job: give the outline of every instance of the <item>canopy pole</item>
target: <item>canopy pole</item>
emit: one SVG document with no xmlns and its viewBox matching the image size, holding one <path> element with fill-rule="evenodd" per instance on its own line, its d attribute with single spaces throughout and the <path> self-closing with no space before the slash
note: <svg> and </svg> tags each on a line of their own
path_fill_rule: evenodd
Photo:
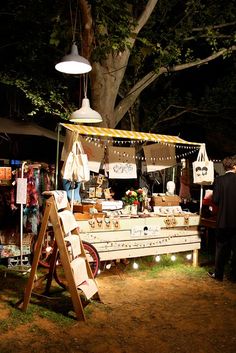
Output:
<svg viewBox="0 0 236 353">
<path fill-rule="evenodd" d="M 60 133 L 61 129 L 60 122 L 57 126 L 57 144 L 56 155 L 56 159 L 55 176 L 55 190 L 59 189 L 58 188 L 58 182 L 59 166 L 59 154 L 60 138 Z"/>
<path fill-rule="evenodd" d="M 21 201 L 20 208 L 20 265 L 22 268 L 23 264 L 23 212 L 24 212 L 23 208 L 23 204 Z M 21 177 L 23 180 L 24 176 L 24 169 L 27 162 L 25 160 L 22 164 L 21 169 Z"/>
<path fill-rule="evenodd" d="M 201 184 L 200 193 L 200 203 L 199 210 L 199 214 L 201 217 L 202 209 L 203 195 L 203 187 Z"/>
</svg>

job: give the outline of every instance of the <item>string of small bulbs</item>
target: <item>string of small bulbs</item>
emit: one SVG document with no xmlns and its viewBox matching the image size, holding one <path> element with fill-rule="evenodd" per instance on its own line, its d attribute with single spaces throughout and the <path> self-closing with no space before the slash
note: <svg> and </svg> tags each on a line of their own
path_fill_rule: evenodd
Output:
<svg viewBox="0 0 236 353">
<path fill-rule="evenodd" d="M 180 154 L 178 154 L 174 157 L 169 156 L 165 157 L 153 157 L 147 158 L 143 156 L 131 155 L 130 154 L 121 152 L 117 150 L 114 150 L 113 153 L 123 157 L 130 158 L 143 161 L 150 161 L 150 162 L 171 160 L 176 158 L 176 157 L 181 159 L 182 158 L 186 157 L 194 153 L 199 150 L 199 146 L 192 146 L 194 145 L 188 146 L 175 144 L 171 143 L 156 141 L 156 143 L 163 144 L 161 145 L 172 147 L 174 144 L 176 148 L 181 148 L 189 151 Z M 141 140 L 124 140 L 126 141 L 120 140 L 114 140 L 114 141 L 109 139 L 105 140 L 105 141 L 99 138 L 91 137 L 87 137 L 84 139 L 88 142 L 93 144 L 98 147 L 103 147 L 107 148 L 109 144 L 113 144 L 114 142 L 119 145 L 120 145 L 128 143 L 134 145 L 137 141 L 137 144 L 143 143 L 147 141 Z"/>
<path fill-rule="evenodd" d="M 110 144 L 114 145 L 115 144 L 120 145 L 129 144 L 134 145 L 143 144 L 147 142 L 147 140 L 141 140 L 143 139 L 135 140 L 120 140 L 106 139 L 106 140 L 96 137 L 94 137 L 88 136 L 84 139 L 89 142 L 93 142 L 99 144 L 104 144 L 104 143 L 109 145 Z M 191 149 L 198 149 L 201 147 L 198 145 L 185 145 L 172 143 L 160 141 L 158 140 L 154 140 L 150 142 L 153 142 L 158 143 L 167 146 L 171 146 L 176 145 L 174 146 L 178 148 Z"/>
</svg>

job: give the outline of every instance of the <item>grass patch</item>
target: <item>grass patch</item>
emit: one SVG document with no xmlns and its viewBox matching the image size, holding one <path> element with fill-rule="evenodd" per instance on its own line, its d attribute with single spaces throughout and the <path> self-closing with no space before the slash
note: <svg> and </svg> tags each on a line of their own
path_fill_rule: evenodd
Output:
<svg viewBox="0 0 236 353">
<path fill-rule="evenodd" d="M 169 255 L 164 254 L 159 256 L 156 260 L 154 256 L 145 257 L 141 258 L 131 259 L 129 264 L 123 271 L 127 273 L 132 273 L 133 276 L 141 276 L 145 275 L 148 278 L 155 278 L 159 276 L 162 272 L 166 271 L 175 273 L 175 277 L 179 275 L 183 276 L 199 278 L 204 277 L 208 268 L 204 267 L 198 267 L 200 266 L 194 267 L 192 264 L 192 259 L 187 260 L 185 256 L 189 253 L 183 253 L 179 254 L 167 254 Z M 138 269 L 134 269 L 134 263 L 138 265 Z M 175 256 L 175 258 L 172 257 Z"/>
<path fill-rule="evenodd" d="M 28 275 L 19 274 L 18 272 L 10 271 L 5 267 L 1 266 L 0 269 L 0 279 L 1 297 L 5 307 L 9 312 L 6 319 L 0 320 L 0 330 L 5 332 L 15 328 L 20 325 L 25 325 L 29 323 L 33 323 L 36 316 L 46 319 L 54 323 L 58 326 L 66 326 L 74 323 L 74 319 L 68 316 L 68 312 L 73 308 L 70 296 L 68 292 L 63 292 L 59 286 L 55 287 L 52 286 L 50 292 L 50 298 L 35 298 L 33 294 L 30 299 L 30 303 L 27 308 L 26 312 L 21 311 L 20 309 L 15 307 L 15 305 L 23 296 L 24 290 L 28 279 Z"/>
<path fill-rule="evenodd" d="M 38 317 L 44 318 L 50 321 L 60 327 L 71 326 L 69 325 L 74 324 L 74 319 L 68 316 L 64 316 L 63 314 L 53 311 L 50 309 L 46 309 L 34 304 L 29 304 L 26 312 L 21 311 L 20 309 L 9 306 L 9 313 L 8 317 L 0 321 L 0 331 L 5 332 L 10 330 L 15 329 L 19 326 L 31 324 L 30 330 L 37 330 L 38 333 L 37 325 L 34 324 L 35 319 Z"/>
<path fill-rule="evenodd" d="M 9 309 L 9 313 L 8 317 L 3 320 L 0 321 L 0 331 L 6 332 L 6 331 L 14 329 L 18 326 L 30 323 L 33 321 L 33 312 L 30 311 L 30 310 L 26 312 L 23 312 L 18 309 L 17 309 L 10 306 L 7 308 Z"/>
</svg>

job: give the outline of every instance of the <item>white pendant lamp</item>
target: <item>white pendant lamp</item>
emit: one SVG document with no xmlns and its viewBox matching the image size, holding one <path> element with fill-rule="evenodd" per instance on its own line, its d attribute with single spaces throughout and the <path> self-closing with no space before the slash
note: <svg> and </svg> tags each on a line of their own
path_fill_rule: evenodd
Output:
<svg viewBox="0 0 236 353">
<path fill-rule="evenodd" d="M 78 11 L 78 0 L 77 0 L 74 21 L 73 18 L 73 14 L 71 6 L 71 0 L 70 1 L 70 12 L 72 35 L 72 44 L 71 53 L 63 57 L 60 62 L 55 65 L 55 69 L 63 73 L 70 74 L 83 74 L 88 72 L 92 70 L 92 68 L 88 60 L 85 58 L 79 55 L 78 50 L 78 48 L 75 42 L 75 36 L 77 23 Z"/>
<path fill-rule="evenodd" d="M 63 57 L 61 61 L 55 65 L 55 69 L 63 73 L 70 74 L 83 74 L 88 72 L 92 70 L 92 68 L 88 60 L 78 54 L 78 48 L 77 46 L 74 42 L 72 45 L 71 53 Z"/>
<path fill-rule="evenodd" d="M 87 97 L 88 75 L 84 74 L 86 75 L 83 75 L 84 97 L 82 101 L 82 107 L 71 114 L 70 119 L 71 122 L 79 124 L 80 123 L 98 123 L 102 122 L 102 118 L 101 115 L 90 107 L 90 102 L 88 98 Z"/>
<path fill-rule="evenodd" d="M 70 121 L 76 123 L 98 123 L 102 122 L 102 118 L 101 115 L 90 107 L 90 103 L 89 99 L 85 97 L 82 101 L 82 106 L 80 109 L 73 112 L 70 117 Z"/>
</svg>

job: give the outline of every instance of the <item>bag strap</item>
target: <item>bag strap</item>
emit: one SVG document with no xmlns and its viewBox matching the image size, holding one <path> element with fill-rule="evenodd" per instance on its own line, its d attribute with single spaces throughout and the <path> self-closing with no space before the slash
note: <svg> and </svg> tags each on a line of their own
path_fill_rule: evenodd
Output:
<svg viewBox="0 0 236 353">
<path fill-rule="evenodd" d="M 206 150 L 205 144 L 201 144 L 197 158 L 197 161 L 201 161 L 208 162 L 209 160 L 207 155 Z"/>
<path fill-rule="evenodd" d="M 75 141 L 74 142 L 72 148 L 72 152 L 76 155 L 80 154 L 84 154 L 83 146 L 82 145 L 81 141 L 77 140 Z"/>
</svg>

